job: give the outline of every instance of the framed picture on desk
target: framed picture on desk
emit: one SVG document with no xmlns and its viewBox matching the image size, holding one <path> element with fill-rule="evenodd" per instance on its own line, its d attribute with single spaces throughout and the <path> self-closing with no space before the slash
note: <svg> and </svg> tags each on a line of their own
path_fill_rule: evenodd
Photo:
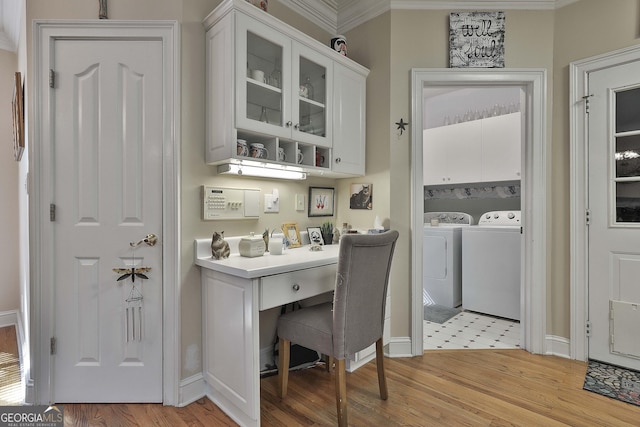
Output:
<svg viewBox="0 0 640 427">
<path fill-rule="evenodd" d="M 285 235 L 288 242 L 288 247 L 293 248 L 302 246 L 300 235 L 297 223 L 283 223 L 282 229 Z"/>
</svg>

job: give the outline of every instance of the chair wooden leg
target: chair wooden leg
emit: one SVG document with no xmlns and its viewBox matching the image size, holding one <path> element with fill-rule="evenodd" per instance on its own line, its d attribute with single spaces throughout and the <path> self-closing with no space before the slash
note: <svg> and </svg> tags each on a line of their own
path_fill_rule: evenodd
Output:
<svg viewBox="0 0 640 427">
<path fill-rule="evenodd" d="M 290 357 L 290 341 L 279 337 L 279 341 L 278 345 L 279 347 L 278 366 L 279 366 L 278 373 L 278 393 L 280 398 L 286 397 L 287 392 Z"/>
<path fill-rule="evenodd" d="M 333 372 L 334 357 L 327 355 L 325 355 L 326 365 L 326 369 L 329 373 Z"/>
<path fill-rule="evenodd" d="M 348 427 L 347 416 L 347 409 L 346 386 L 346 378 L 345 359 L 335 359 L 335 380 L 337 411 L 338 425 L 341 427 Z"/>
<path fill-rule="evenodd" d="M 381 338 L 376 341 L 376 361 L 380 394 L 382 400 L 387 400 L 388 396 L 388 393 L 384 368 L 384 358 L 383 339 Z"/>
</svg>

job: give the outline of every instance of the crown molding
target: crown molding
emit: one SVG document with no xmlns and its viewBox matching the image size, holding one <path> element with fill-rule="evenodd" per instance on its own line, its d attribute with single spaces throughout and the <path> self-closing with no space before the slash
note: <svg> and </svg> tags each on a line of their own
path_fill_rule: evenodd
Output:
<svg viewBox="0 0 640 427">
<path fill-rule="evenodd" d="M 17 51 L 21 27 L 21 14 L 24 0 L 0 0 L 0 49 L 7 50 L 13 52 Z"/>
<path fill-rule="evenodd" d="M 279 0 L 282 4 L 314 22 L 323 29 L 333 34 L 344 33 L 392 9 L 397 10 L 554 10 L 574 3 L 579 0 Z"/>
<path fill-rule="evenodd" d="M 337 25 L 338 9 L 337 0 L 278 0 L 284 5 L 318 25 L 319 27 L 332 34 L 336 34 L 337 30 Z"/>
<path fill-rule="evenodd" d="M 444 9 L 459 10 L 553 10 L 579 0 L 390 0 L 391 5 L 391 9 L 420 10 L 440 10 Z"/>
<path fill-rule="evenodd" d="M 369 0 L 365 2 L 354 0 L 341 0 L 338 8 L 337 19 L 338 24 L 337 29 L 337 33 L 344 33 L 390 10 L 390 0 Z"/>
</svg>

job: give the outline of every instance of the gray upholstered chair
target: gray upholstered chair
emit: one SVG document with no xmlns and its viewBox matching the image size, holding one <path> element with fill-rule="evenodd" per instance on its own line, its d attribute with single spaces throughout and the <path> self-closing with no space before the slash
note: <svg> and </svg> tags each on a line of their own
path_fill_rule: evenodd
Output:
<svg viewBox="0 0 640 427">
<path fill-rule="evenodd" d="M 335 289 L 333 302 L 308 307 L 284 314 L 279 318 L 277 328 L 279 339 L 279 393 L 281 398 L 286 397 L 289 371 L 281 367 L 289 367 L 290 347 L 292 342 L 317 351 L 329 357 L 329 368 L 335 358 L 336 374 L 336 400 L 339 426 L 347 426 L 347 416 L 345 360 L 356 353 L 376 342 L 376 358 L 380 395 L 383 400 L 387 400 L 387 390 L 383 362 L 383 334 L 386 297 L 392 258 L 399 232 L 392 230 L 381 234 L 365 235 L 345 235 L 341 236 Z"/>
</svg>

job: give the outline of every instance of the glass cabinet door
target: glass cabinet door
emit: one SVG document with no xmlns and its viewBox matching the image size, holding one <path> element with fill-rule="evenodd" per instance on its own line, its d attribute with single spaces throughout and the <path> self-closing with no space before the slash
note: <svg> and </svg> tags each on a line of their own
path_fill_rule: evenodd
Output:
<svg viewBox="0 0 640 427">
<path fill-rule="evenodd" d="M 613 180 L 615 183 L 615 223 L 621 224 L 628 223 L 640 223 L 640 114 L 640 88 L 634 88 L 621 91 L 615 93 L 615 124 L 614 145 L 614 159 L 615 167 L 611 169 L 616 173 Z"/>
<path fill-rule="evenodd" d="M 236 64 L 237 91 L 236 104 L 236 127 L 261 132 L 283 137 L 289 137 L 291 133 L 290 127 L 289 108 L 291 64 L 291 40 L 266 26 L 239 15 L 237 19 L 237 28 L 236 35 L 237 39 Z"/>
<path fill-rule="evenodd" d="M 298 140 L 320 145 L 328 146 L 330 142 L 328 137 L 331 133 L 331 123 L 328 106 L 331 105 L 333 68 L 332 63 L 329 59 L 304 46 L 295 44 L 293 48 L 293 99 L 292 105 L 293 109 L 293 138 Z"/>
</svg>

